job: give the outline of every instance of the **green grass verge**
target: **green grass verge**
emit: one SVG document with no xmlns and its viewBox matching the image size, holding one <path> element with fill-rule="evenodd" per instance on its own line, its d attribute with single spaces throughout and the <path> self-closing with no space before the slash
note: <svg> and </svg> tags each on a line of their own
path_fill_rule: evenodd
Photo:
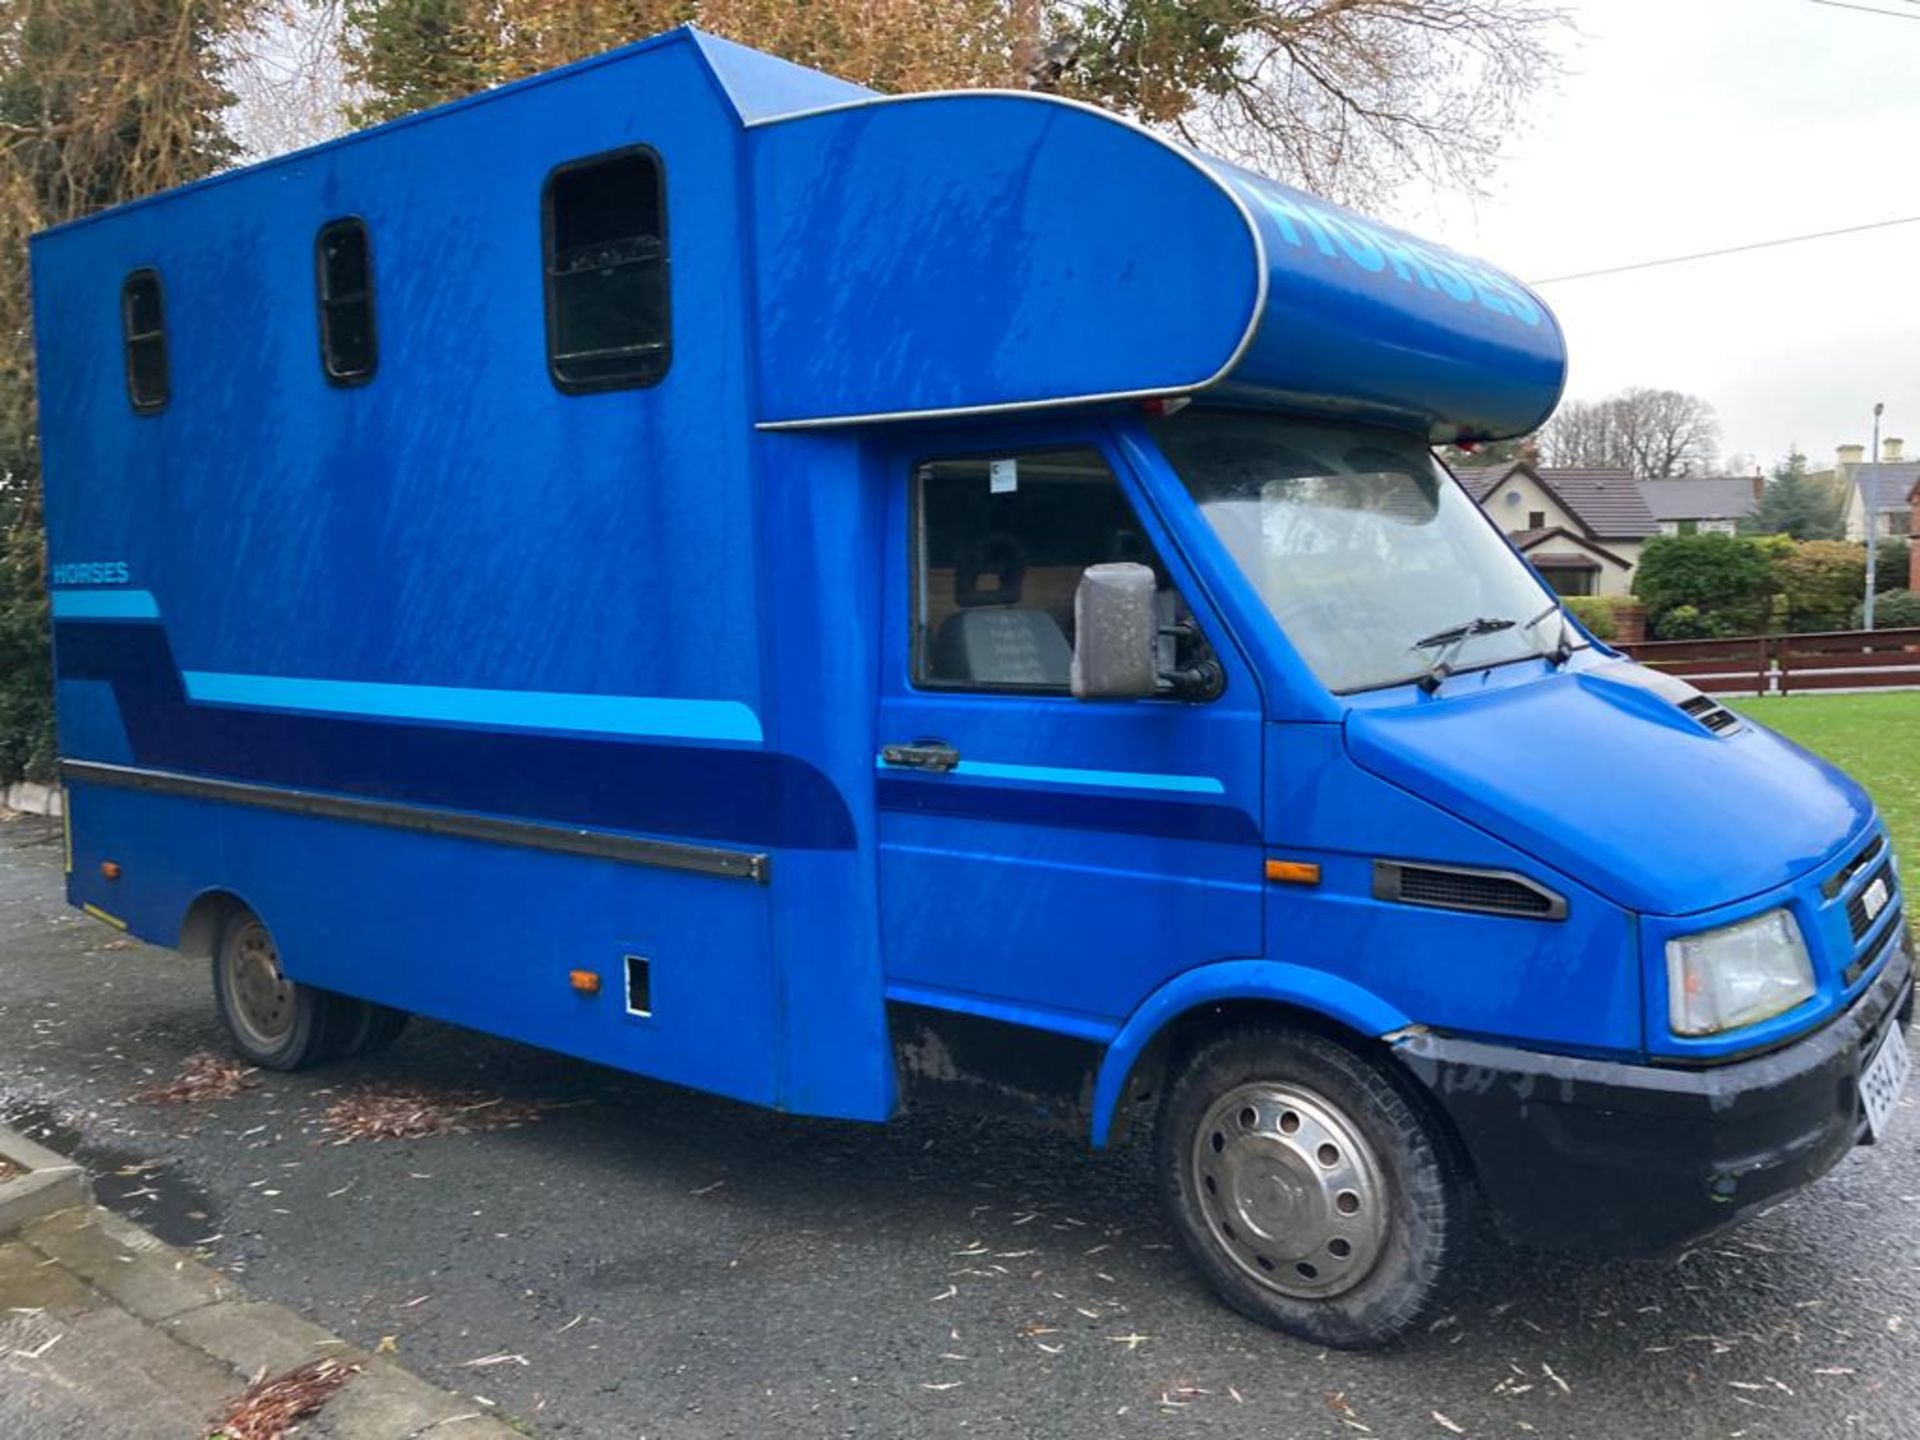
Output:
<svg viewBox="0 0 1920 1440">
<path fill-rule="evenodd" d="M 1728 699 L 1728 704 L 1838 765 L 1869 790 L 1890 830 L 1895 845 L 1908 866 L 1920 861 L 1920 692 L 1897 692 Z"/>
</svg>

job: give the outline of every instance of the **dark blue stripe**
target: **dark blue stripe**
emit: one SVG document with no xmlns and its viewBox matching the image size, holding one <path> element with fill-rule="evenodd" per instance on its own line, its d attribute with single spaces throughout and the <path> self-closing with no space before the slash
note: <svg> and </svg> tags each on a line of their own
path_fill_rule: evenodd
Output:
<svg viewBox="0 0 1920 1440">
<path fill-rule="evenodd" d="M 137 765 L 256 783 L 670 837 L 771 848 L 846 849 L 855 843 L 851 815 L 837 787 L 818 769 L 796 757 L 763 750 L 519 733 L 195 705 L 187 699 L 163 626 L 96 621 L 57 625 L 56 663 L 61 678 L 109 681 L 113 688 Z"/>
<path fill-rule="evenodd" d="M 876 786 L 879 809 L 1064 828 L 1096 830 L 1252 845 L 1260 844 L 1259 828 L 1246 812 L 1232 806 L 1195 801 L 1126 796 L 1078 795 L 1054 785 L 988 785 L 945 776 L 895 777 L 881 775 Z"/>
</svg>

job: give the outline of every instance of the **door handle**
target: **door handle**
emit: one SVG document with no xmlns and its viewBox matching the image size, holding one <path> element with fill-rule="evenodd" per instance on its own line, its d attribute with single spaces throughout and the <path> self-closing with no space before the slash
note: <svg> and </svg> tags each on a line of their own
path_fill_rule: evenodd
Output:
<svg viewBox="0 0 1920 1440">
<path fill-rule="evenodd" d="M 958 749 L 940 740 L 929 739 L 884 745 L 881 759 L 889 766 L 911 768 L 934 773 L 944 773 L 953 770 L 961 758 Z"/>
</svg>

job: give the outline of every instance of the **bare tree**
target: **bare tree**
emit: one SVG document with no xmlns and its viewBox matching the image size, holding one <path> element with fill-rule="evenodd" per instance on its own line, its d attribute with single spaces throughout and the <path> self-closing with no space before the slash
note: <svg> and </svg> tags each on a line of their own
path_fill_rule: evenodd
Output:
<svg viewBox="0 0 1920 1440">
<path fill-rule="evenodd" d="M 343 133 L 348 127 L 347 113 L 352 100 L 341 52 L 343 16 L 338 0 L 265 0 L 254 24 L 230 37 L 226 45 L 225 81 L 237 100 L 226 119 L 244 160 L 257 160 L 315 144 Z"/>
<path fill-rule="evenodd" d="M 1720 428 L 1712 406 L 1700 397 L 1670 390 L 1634 386 L 1602 400 L 1564 402 L 1537 437 L 1544 463 L 1557 467 L 1605 467 L 1629 469 L 1637 478 L 1660 479 L 1707 472 L 1714 465 Z"/>
<path fill-rule="evenodd" d="M 1533 0 L 1060 0 L 831 0 L 798 6 L 787 0 L 303 0 L 343 9 L 346 71 L 362 92 L 351 111 L 356 121 L 383 119 L 690 20 L 708 29 L 885 91 L 974 86 L 1041 88 L 1097 103 L 1339 200 L 1374 200 L 1413 177 L 1476 189 L 1529 94 L 1559 69 L 1554 44 L 1566 21 L 1560 10 Z"/>
<path fill-rule="evenodd" d="M 1426 179 L 1477 192 L 1498 149 L 1522 118 L 1526 97 L 1560 68 L 1553 42 L 1567 20 L 1556 7 L 1519 0 L 1202 0 L 1196 4 L 1167 4 L 1162 0 L 1092 0 L 1058 8 L 1053 24 L 1078 40 L 1078 62 L 1065 73 L 1061 88 L 1176 131 L 1186 140 L 1339 200 L 1376 200 L 1411 179 Z"/>
</svg>

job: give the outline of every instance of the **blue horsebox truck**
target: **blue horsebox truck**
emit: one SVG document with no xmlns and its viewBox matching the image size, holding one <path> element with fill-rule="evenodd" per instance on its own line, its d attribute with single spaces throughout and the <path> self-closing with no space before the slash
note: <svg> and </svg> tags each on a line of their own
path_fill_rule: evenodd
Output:
<svg viewBox="0 0 1920 1440">
<path fill-rule="evenodd" d="M 686 29 L 496 91 L 69 224 L 36 237 L 33 260 L 71 902 L 107 923 L 210 961 L 216 999 L 241 1056 L 286 1070 L 380 1047 L 415 1013 L 795 1114 L 883 1121 L 919 1099 L 969 1097 L 1080 1127 L 1098 1147 L 1149 1121 L 1171 1221 L 1203 1276 L 1241 1312 L 1326 1345 L 1381 1344 L 1413 1323 L 1458 1262 L 1476 1205 L 1511 1239 L 1613 1252 L 1668 1250 L 1780 1199 L 1882 1132 L 1906 1075 L 1911 960 L 1891 845 L 1868 797 L 1845 776 L 1679 681 L 1636 666 L 1586 635 L 1430 450 L 1534 429 L 1561 393 L 1565 349 L 1547 307 L 1509 276 L 1068 101 L 1026 92 L 883 96 Z"/>
</svg>

